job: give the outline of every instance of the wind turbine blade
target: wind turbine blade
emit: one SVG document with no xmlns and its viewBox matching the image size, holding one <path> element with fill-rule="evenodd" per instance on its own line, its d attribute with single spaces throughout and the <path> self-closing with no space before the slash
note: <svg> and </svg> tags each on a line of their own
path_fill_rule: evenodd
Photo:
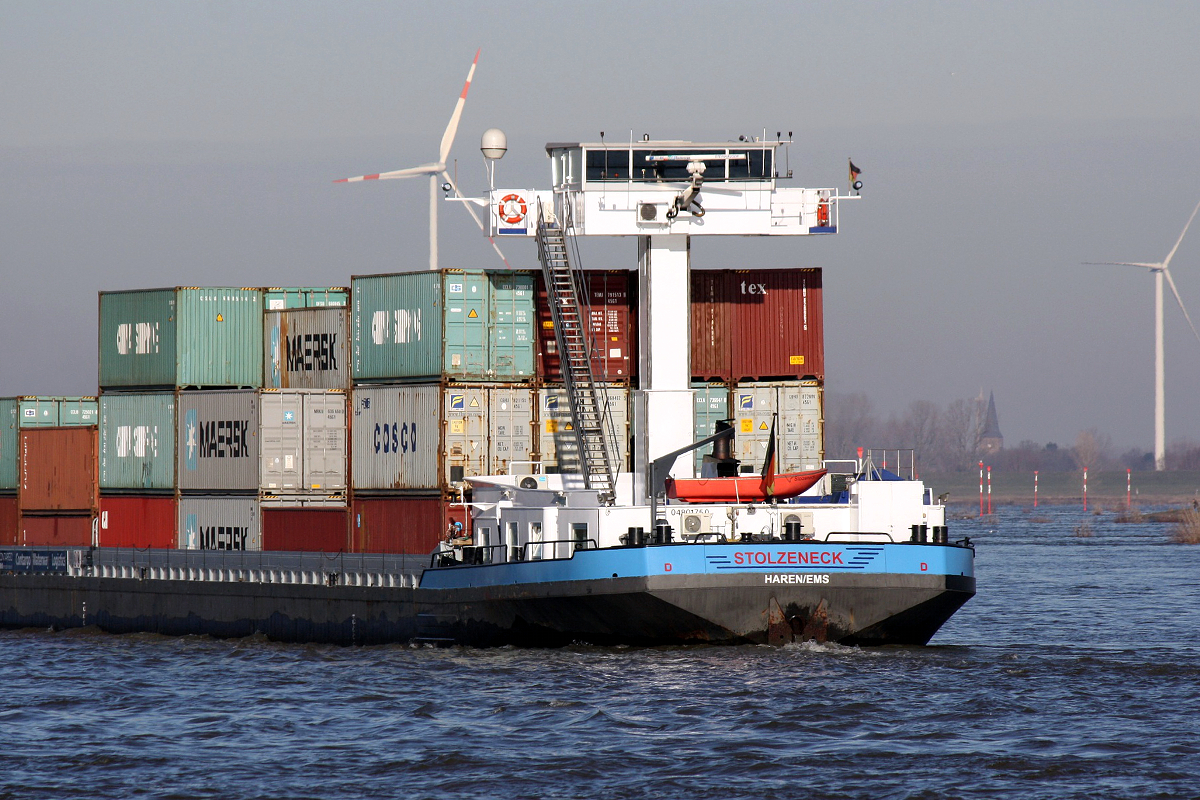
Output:
<svg viewBox="0 0 1200 800">
<path fill-rule="evenodd" d="M 1120 262 L 1080 262 L 1085 265 L 1108 265 L 1131 266 L 1141 267 L 1151 269 L 1161 269 L 1165 266 L 1161 263 Z"/>
<path fill-rule="evenodd" d="M 476 222 L 482 232 L 486 233 L 486 229 L 482 221 L 474 209 L 468 201 L 462 204 Z M 451 187 L 457 197 L 465 199 L 454 180 L 448 172 L 444 171 L 443 175 L 446 181 Z M 507 268 L 512 268 L 492 236 L 487 236 L 488 240 Z"/>
<path fill-rule="evenodd" d="M 1183 239 L 1190 225 L 1196 216 L 1197 212 L 1200 211 L 1200 201 L 1193 211 L 1179 238 L 1163 263 L 1164 268 L 1168 267 L 1171 260 Z"/>
<path fill-rule="evenodd" d="M 461 94 L 457 102 L 448 125 L 441 140 L 439 155 L 439 162 L 445 163 L 451 148 L 461 116 L 471 81 L 472 81 L 476 66 L 481 51 L 481 47 L 477 52 L 471 66 Z"/>
<path fill-rule="evenodd" d="M 1177 289 L 1169 270 L 1164 269 L 1163 272 L 1180 307 L 1192 330 L 1198 341 L 1200 341 L 1200 334 L 1192 322 L 1180 295 Z"/>
<path fill-rule="evenodd" d="M 435 175 L 445 169 L 445 164 L 437 163 L 383 173 L 335 180 L 335 183 L 406 178 L 427 175 Z"/>
</svg>

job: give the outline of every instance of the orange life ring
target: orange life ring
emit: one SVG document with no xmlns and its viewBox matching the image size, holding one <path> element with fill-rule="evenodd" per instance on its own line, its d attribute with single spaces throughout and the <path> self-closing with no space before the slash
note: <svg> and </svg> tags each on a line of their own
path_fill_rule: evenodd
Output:
<svg viewBox="0 0 1200 800">
<path fill-rule="evenodd" d="M 498 214 L 502 222 L 511 225 L 521 224 L 528 212 L 527 202 L 519 195 L 514 193 L 503 196 L 498 205 Z"/>
</svg>

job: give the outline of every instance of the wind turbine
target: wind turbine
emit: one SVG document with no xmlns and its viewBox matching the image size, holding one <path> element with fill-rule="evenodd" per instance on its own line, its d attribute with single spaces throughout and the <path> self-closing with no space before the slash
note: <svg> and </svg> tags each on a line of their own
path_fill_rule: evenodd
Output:
<svg viewBox="0 0 1200 800">
<path fill-rule="evenodd" d="M 428 175 L 430 182 L 430 210 L 429 270 L 438 270 L 438 253 L 437 196 L 439 176 L 443 177 L 447 185 L 460 199 L 464 199 L 456 183 L 447 170 L 446 161 L 452 146 L 481 50 L 480 48 L 475 55 L 462 91 L 440 143 L 438 158 L 436 162 L 390 172 L 360 176 L 336 180 L 335 183 L 408 178 Z M 482 231 L 485 226 L 468 201 L 464 205 Z M 501 259 L 508 263 L 493 238 L 489 236 L 489 240 Z"/>
<path fill-rule="evenodd" d="M 1131 266 L 1146 268 L 1153 272 L 1155 279 L 1155 401 L 1154 457 L 1156 470 L 1161 471 L 1165 469 L 1165 418 L 1163 292 L 1163 281 L 1165 277 L 1182 311 L 1198 341 L 1200 336 L 1188 313 L 1169 271 L 1169 265 L 1192 222 L 1200 209 L 1200 203 L 1198 203 L 1176 243 L 1162 262 L 1147 263 L 1137 262 L 1082 262 L 1091 265 L 1108 265 Z"/>
</svg>

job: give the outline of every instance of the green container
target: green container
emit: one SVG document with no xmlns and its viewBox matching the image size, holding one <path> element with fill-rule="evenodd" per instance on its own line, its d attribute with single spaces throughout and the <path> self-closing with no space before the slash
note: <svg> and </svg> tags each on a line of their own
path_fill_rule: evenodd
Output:
<svg viewBox="0 0 1200 800">
<path fill-rule="evenodd" d="M 85 426 L 98 424 L 99 418 L 97 398 L 93 396 L 75 397 L 47 396 L 23 396 L 18 399 L 18 426 L 22 428 L 41 427 Z"/>
<path fill-rule="evenodd" d="M 536 292 L 533 274 L 528 272 L 490 272 L 489 276 L 491 289 L 491 327 L 489 333 L 489 349 L 491 377 L 496 380 L 524 380 L 532 377 L 535 369 L 535 355 L 534 350 L 535 334 L 534 321 L 536 316 L 535 303 Z"/>
<path fill-rule="evenodd" d="M 172 490 L 175 484 L 175 443 L 176 437 L 175 394 L 171 392 L 141 394 L 135 393 L 106 394 L 100 397 L 99 456 L 99 477 L 101 489 Z"/>
<path fill-rule="evenodd" d="M 716 421 L 730 418 L 730 387 L 723 383 L 694 382 L 692 385 L 694 401 L 694 442 L 714 434 Z M 694 451 L 695 475 L 700 476 L 704 456 L 711 454 L 713 448 L 709 445 Z M 731 453 L 736 451 L 731 445 Z"/>
<path fill-rule="evenodd" d="M 270 287 L 263 290 L 264 310 L 282 310 L 296 308 L 327 307 L 344 307 L 348 304 L 349 290 L 345 287 Z"/>
<path fill-rule="evenodd" d="M 15 490 L 18 486 L 18 398 L 0 398 L 0 490 Z"/>
<path fill-rule="evenodd" d="M 254 288 L 210 288 L 186 287 L 171 289 L 106 292 L 100 294 L 99 384 L 104 389 L 161 389 L 182 387 L 259 387 L 262 382 L 262 291 Z"/>
</svg>

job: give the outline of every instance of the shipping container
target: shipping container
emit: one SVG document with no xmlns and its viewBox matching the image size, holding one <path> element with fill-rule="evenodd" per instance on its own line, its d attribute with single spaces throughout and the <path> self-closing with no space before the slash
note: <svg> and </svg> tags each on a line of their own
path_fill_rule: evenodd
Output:
<svg viewBox="0 0 1200 800">
<path fill-rule="evenodd" d="M 446 536 L 450 526 L 455 523 L 465 529 L 468 524 L 468 508 L 438 496 L 425 497 L 399 497 L 355 498 L 352 507 L 350 551 L 363 553 L 430 554 Z"/>
<path fill-rule="evenodd" d="M 261 512 L 257 496 L 181 496 L 178 501 L 178 549 L 201 550 L 262 550 Z"/>
<path fill-rule="evenodd" d="M 101 495 L 99 502 L 99 514 L 97 527 L 98 547 L 120 547 L 174 549 L 177 544 L 178 503 L 174 496 L 161 496 Z"/>
<path fill-rule="evenodd" d="M 272 310 L 329 307 L 344 307 L 348 305 L 349 288 L 345 287 L 271 287 L 263 289 L 264 310 Z"/>
<path fill-rule="evenodd" d="M 99 477 L 101 490 L 173 491 L 176 480 L 176 435 L 175 394 L 171 392 L 156 393 L 119 393 L 102 395 L 100 399 L 99 452 Z"/>
<path fill-rule="evenodd" d="M 544 471 L 577 474 L 582 473 L 577 440 L 574 433 L 568 397 L 564 387 L 547 386 L 538 389 L 539 423 L 539 455 Z M 609 425 L 605 433 L 610 436 L 609 445 L 610 455 L 619 471 L 630 471 L 630 392 L 627 386 L 608 386 L 602 388 L 606 399 Z"/>
<path fill-rule="evenodd" d="M 534 457 L 534 442 L 537 423 L 535 418 L 536 392 L 527 386 L 504 387 L 489 387 L 487 399 L 486 437 L 488 449 L 487 474 L 509 474 L 532 461 Z"/>
<path fill-rule="evenodd" d="M 637 296 L 636 273 L 621 270 L 586 271 L 582 279 L 586 292 L 593 376 L 598 381 L 611 383 L 630 381 L 637 375 Z M 562 382 L 562 374 L 552 314 L 543 278 L 538 274 L 537 287 L 538 378 L 547 382 Z"/>
<path fill-rule="evenodd" d="M 14 494 L 0 497 L 0 546 L 14 546 L 20 544 L 20 517 L 17 498 Z"/>
<path fill-rule="evenodd" d="M 96 426 L 73 426 L 56 428 L 28 428 L 19 431 L 20 486 L 18 492 L 19 506 L 22 513 L 35 512 L 59 513 L 66 512 L 94 512 L 98 498 L 98 431 Z"/>
<path fill-rule="evenodd" d="M 736 446 L 735 456 L 741 460 L 739 468 L 742 473 L 760 473 L 763 467 L 773 421 L 777 420 L 776 433 L 777 473 L 820 469 L 824 458 L 823 417 L 823 386 L 818 380 L 768 383 L 739 383 L 733 391 Z"/>
<path fill-rule="evenodd" d="M 691 346 L 692 374 L 698 380 L 741 381 L 787 380 L 808 378 L 824 380 L 822 277 L 820 269 L 760 269 L 756 270 L 694 271 L 691 277 Z"/>
<path fill-rule="evenodd" d="M 348 551 L 349 511 L 345 508 L 264 508 L 262 510 L 262 548 L 266 551 L 311 552 L 335 553 Z"/>
<path fill-rule="evenodd" d="M 708 437 L 716 433 L 716 422 L 720 420 L 731 419 L 729 406 L 730 388 L 727 384 L 695 382 L 692 386 L 694 399 L 694 442 Z M 704 456 L 712 454 L 712 445 L 700 448 L 694 452 L 695 475 L 700 476 Z"/>
<path fill-rule="evenodd" d="M 222 391 L 187 391 L 179 393 L 176 400 L 177 432 L 176 444 L 178 486 L 184 491 L 202 491 L 257 492 L 260 481 L 259 393 L 253 390 L 226 390 Z"/>
<path fill-rule="evenodd" d="M 287 495 L 327 494 L 346 491 L 347 454 L 346 393 L 340 390 L 312 390 L 282 389 L 261 391 L 260 400 L 261 433 L 260 446 L 262 461 L 259 491 Z"/>
<path fill-rule="evenodd" d="M 349 312 L 344 308 L 309 308 L 287 311 L 267 311 L 263 316 L 264 365 L 264 388 L 344 389 L 349 387 L 349 370 L 346 358 Z"/>
<path fill-rule="evenodd" d="M 72 516 L 21 516 L 20 546 L 90 547 L 93 541 L 94 518 L 90 515 Z"/>
<path fill-rule="evenodd" d="M 262 385 L 262 291 L 254 288 L 208 288 L 188 287 L 99 293 L 99 383 L 103 389 L 155 389 L 199 387 L 258 387 Z"/>
<path fill-rule="evenodd" d="M 23 428 L 30 427 L 62 427 L 80 425 L 85 426 L 98 424 L 98 405 L 96 396 L 75 397 L 24 396 L 19 398 L 19 426 Z"/>
<path fill-rule="evenodd" d="M 15 491 L 19 485 L 18 474 L 18 398 L 0 398 L 0 492 Z"/>
<path fill-rule="evenodd" d="M 353 355 L 352 378 L 357 382 L 412 380 L 476 380 L 509 381 L 530 380 L 534 374 L 534 290 L 532 273 L 449 270 L 354 277 L 352 281 L 351 335 Z"/>
</svg>

